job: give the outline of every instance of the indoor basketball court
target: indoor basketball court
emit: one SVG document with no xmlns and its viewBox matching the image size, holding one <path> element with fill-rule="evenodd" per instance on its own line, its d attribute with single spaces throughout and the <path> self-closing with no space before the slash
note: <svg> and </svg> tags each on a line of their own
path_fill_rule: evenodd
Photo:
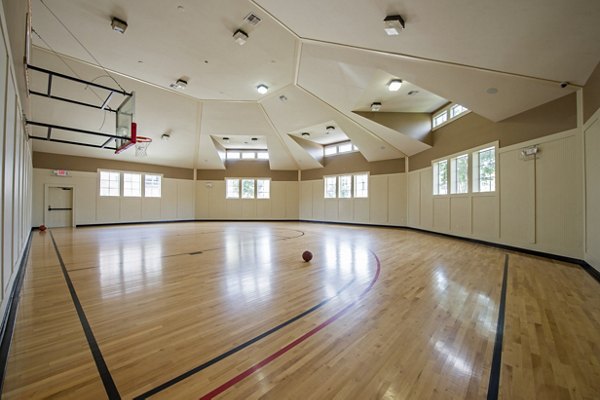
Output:
<svg viewBox="0 0 600 400">
<path fill-rule="evenodd" d="M 512 1 L 485 6 L 471 0 L 435 5 L 417 1 L 406 2 L 239 0 L 191 2 L 67 0 L 3 0 L 1 9 L 0 108 L 1 219 L 0 398 L 15 399 L 600 399 L 600 211 L 600 48 L 600 4 L 590 0 L 546 4 Z"/>
</svg>

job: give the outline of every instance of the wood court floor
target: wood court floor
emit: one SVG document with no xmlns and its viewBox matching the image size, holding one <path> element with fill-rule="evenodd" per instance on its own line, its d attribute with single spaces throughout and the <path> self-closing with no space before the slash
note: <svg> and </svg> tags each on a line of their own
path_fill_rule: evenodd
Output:
<svg viewBox="0 0 600 400">
<path fill-rule="evenodd" d="M 499 399 L 600 399 L 600 285 L 578 266 L 445 237 L 406 230 L 303 223 L 211 223 L 207 222 L 68 229 L 34 232 L 2 393 L 2 399 L 66 398 L 71 399 L 135 398 L 170 399 L 228 398 L 239 399 L 485 399 L 488 392 L 505 264 L 508 260 L 504 333 L 499 382 Z M 315 258 L 306 264 L 299 255 L 310 248 Z"/>
</svg>

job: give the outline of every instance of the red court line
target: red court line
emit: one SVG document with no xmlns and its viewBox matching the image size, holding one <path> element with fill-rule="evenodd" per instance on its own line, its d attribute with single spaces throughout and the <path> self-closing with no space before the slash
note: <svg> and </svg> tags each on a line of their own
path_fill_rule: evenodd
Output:
<svg viewBox="0 0 600 400">
<path fill-rule="evenodd" d="M 377 268 L 374 277 L 367 288 L 363 291 L 355 301 L 346 306 L 334 315 L 316 327 L 312 329 L 261 361 L 244 371 L 210 392 L 199 398 L 199 400 L 209 400 L 221 394 L 230 388 L 278 358 L 301 343 L 337 320 L 342 316 L 350 309 L 363 297 L 369 292 L 376 282 L 380 274 L 381 266 L 380 261 L 376 254 L 371 251 L 376 260 Z"/>
</svg>

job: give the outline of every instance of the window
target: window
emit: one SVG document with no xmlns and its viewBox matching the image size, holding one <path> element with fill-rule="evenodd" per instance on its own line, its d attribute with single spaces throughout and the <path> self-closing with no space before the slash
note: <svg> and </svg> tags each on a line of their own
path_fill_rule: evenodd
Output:
<svg viewBox="0 0 600 400">
<path fill-rule="evenodd" d="M 325 146 L 324 149 L 324 154 L 325 156 L 337 154 L 337 146 L 335 145 L 331 145 L 329 146 Z"/>
<path fill-rule="evenodd" d="M 161 197 L 161 175 L 145 175 L 144 180 L 144 197 Z"/>
<path fill-rule="evenodd" d="M 454 104 L 450 109 L 450 117 L 451 119 L 456 117 L 461 114 L 469 110 L 465 107 L 459 104 Z"/>
<path fill-rule="evenodd" d="M 352 186 L 352 176 L 350 175 L 345 175 L 343 176 L 339 176 L 339 192 L 338 194 L 339 198 L 348 198 L 352 197 L 351 184 Z"/>
<path fill-rule="evenodd" d="M 489 147 L 473 153 L 473 192 L 491 192 L 495 191 L 495 147 Z"/>
<path fill-rule="evenodd" d="M 349 141 L 345 141 L 338 143 L 324 146 L 324 155 L 327 156 L 338 154 L 351 152 L 358 151 L 358 148 Z"/>
<path fill-rule="evenodd" d="M 238 151 L 231 151 L 227 150 L 226 153 L 226 158 L 227 160 L 234 159 L 240 159 L 240 152 Z"/>
<path fill-rule="evenodd" d="M 100 196 L 120 196 L 120 173 L 116 172 L 100 171 Z"/>
<path fill-rule="evenodd" d="M 257 152 L 257 159 L 263 160 L 267 160 L 269 159 L 269 155 L 268 151 L 261 151 Z"/>
<path fill-rule="evenodd" d="M 338 153 L 340 153 L 351 152 L 353 149 L 353 147 L 351 143 L 349 142 L 341 144 L 338 147 Z"/>
<path fill-rule="evenodd" d="M 434 195 L 444 195 L 448 194 L 447 186 L 448 176 L 448 160 L 443 160 L 433 164 L 433 175 Z"/>
<path fill-rule="evenodd" d="M 141 197 L 141 174 L 127 173 L 123 173 L 123 195 L 126 197 Z"/>
<path fill-rule="evenodd" d="M 469 111 L 469 109 L 459 104 L 452 104 L 447 106 L 432 117 L 432 125 L 434 129 L 448 123 Z"/>
<path fill-rule="evenodd" d="M 441 113 L 440 113 L 433 117 L 433 127 L 437 127 L 447 121 L 448 113 L 447 115 L 447 110 L 446 110 Z"/>
<path fill-rule="evenodd" d="M 232 198 L 236 198 L 236 199 L 240 197 L 240 186 L 239 188 L 240 183 L 239 179 L 226 179 L 226 197 L 227 199 Z"/>
<path fill-rule="evenodd" d="M 254 192 L 255 194 L 255 190 L 254 179 L 243 179 L 241 180 L 242 184 L 242 196 L 240 196 L 244 199 L 251 199 L 255 197 Z"/>
<path fill-rule="evenodd" d="M 361 174 L 359 175 L 354 175 L 354 198 L 368 198 L 368 180 L 369 174 Z"/>
<path fill-rule="evenodd" d="M 324 177 L 324 197 L 327 198 L 336 198 L 337 190 L 337 177 L 334 176 Z"/>
<path fill-rule="evenodd" d="M 244 159 L 254 159 L 255 157 L 255 152 L 242 152 L 241 154 L 241 158 Z"/>
<path fill-rule="evenodd" d="M 257 179 L 256 181 L 257 193 L 257 198 L 260 199 L 269 199 L 270 197 L 270 180 L 268 179 Z"/>
<path fill-rule="evenodd" d="M 468 177 L 469 173 L 468 162 L 468 154 L 465 154 L 451 159 L 451 193 L 455 194 L 459 194 L 468 193 Z"/>
</svg>

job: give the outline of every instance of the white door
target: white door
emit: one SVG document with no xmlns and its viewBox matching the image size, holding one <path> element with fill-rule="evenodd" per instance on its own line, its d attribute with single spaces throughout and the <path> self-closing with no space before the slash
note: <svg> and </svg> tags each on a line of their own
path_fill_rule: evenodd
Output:
<svg viewBox="0 0 600 400">
<path fill-rule="evenodd" d="M 54 227 L 72 227 L 73 207 L 73 187 L 48 187 L 48 197 L 46 215 L 46 226 L 51 228 Z"/>
</svg>

